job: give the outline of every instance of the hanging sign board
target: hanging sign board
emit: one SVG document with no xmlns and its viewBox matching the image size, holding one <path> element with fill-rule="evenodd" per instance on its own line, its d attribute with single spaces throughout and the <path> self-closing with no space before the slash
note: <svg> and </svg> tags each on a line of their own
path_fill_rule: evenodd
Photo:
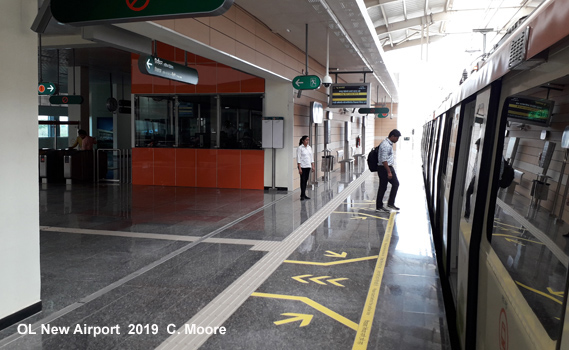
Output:
<svg viewBox="0 0 569 350">
<path fill-rule="evenodd" d="M 52 95 L 56 93 L 57 89 L 56 85 L 54 83 L 48 82 L 38 83 L 38 95 Z"/>
<path fill-rule="evenodd" d="M 168 61 L 155 56 L 141 56 L 138 61 L 139 70 L 144 74 L 155 76 L 190 84 L 196 85 L 198 82 L 198 70 L 173 62 Z"/>
<path fill-rule="evenodd" d="M 368 83 L 356 84 L 331 84 L 331 102 L 329 107 L 334 108 L 349 108 L 370 107 L 370 84 Z"/>
<path fill-rule="evenodd" d="M 389 112 L 389 108 L 388 108 L 382 107 L 384 108 L 360 108 L 358 111 L 358 113 L 363 114 L 381 114 L 386 116 L 384 117 L 387 117 Z"/>
<path fill-rule="evenodd" d="M 82 104 L 84 98 L 80 95 L 58 95 L 56 96 L 50 96 L 49 101 L 52 104 Z"/>
<path fill-rule="evenodd" d="M 295 89 L 300 90 L 313 90 L 319 88 L 321 83 L 321 79 L 318 76 L 314 75 L 304 75 L 300 76 L 296 76 L 292 81 L 292 84 Z"/>
<path fill-rule="evenodd" d="M 106 0 L 88 1 L 66 0 L 51 0 L 51 11 L 54 18 L 61 23 L 81 25 L 103 24 L 114 23 L 171 19 L 206 16 L 218 16 L 226 12 L 232 5 L 234 0 L 133 0 Z"/>
</svg>

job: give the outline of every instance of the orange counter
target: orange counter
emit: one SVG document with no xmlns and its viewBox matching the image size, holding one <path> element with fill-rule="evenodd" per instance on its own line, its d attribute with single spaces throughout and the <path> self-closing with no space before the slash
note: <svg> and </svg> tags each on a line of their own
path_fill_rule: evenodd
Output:
<svg viewBox="0 0 569 350">
<path fill-rule="evenodd" d="M 240 150 L 206 149 L 158 148 L 132 148 L 132 183 L 136 185 L 149 185 L 220 188 L 250 189 L 264 189 L 264 150 Z"/>
</svg>

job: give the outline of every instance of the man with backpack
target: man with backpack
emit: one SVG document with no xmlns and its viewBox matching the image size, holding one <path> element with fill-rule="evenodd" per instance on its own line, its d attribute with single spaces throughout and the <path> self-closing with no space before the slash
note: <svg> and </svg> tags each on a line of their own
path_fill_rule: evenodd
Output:
<svg viewBox="0 0 569 350">
<path fill-rule="evenodd" d="M 385 140 L 381 142 L 378 148 L 378 174 L 380 181 L 376 201 L 376 211 L 381 212 L 399 211 L 400 208 L 396 207 L 394 202 L 398 191 L 399 183 L 397 176 L 393 167 L 394 162 L 393 151 L 393 146 L 398 140 L 401 134 L 397 129 L 393 129 Z M 387 182 L 391 183 L 391 190 L 386 208 L 383 205 L 383 200 L 387 187 Z"/>
</svg>

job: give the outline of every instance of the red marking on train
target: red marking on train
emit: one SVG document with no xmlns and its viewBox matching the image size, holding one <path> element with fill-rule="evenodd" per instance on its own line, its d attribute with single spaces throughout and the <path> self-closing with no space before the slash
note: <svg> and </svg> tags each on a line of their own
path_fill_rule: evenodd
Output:
<svg viewBox="0 0 569 350">
<path fill-rule="evenodd" d="M 508 329 L 507 316 L 506 312 L 504 308 L 502 308 L 500 313 L 499 322 L 499 349 L 502 350 L 508 350 L 509 344 L 509 338 Z"/>
</svg>

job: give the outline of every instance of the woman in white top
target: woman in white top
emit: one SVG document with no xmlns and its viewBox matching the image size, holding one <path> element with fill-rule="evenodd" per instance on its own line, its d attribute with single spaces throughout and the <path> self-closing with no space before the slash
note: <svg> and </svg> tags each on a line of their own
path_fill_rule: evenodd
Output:
<svg viewBox="0 0 569 350">
<path fill-rule="evenodd" d="M 297 158 L 298 168 L 300 176 L 301 194 L 300 200 L 311 199 L 305 195 L 307 184 L 311 170 L 314 171 L 314 165 L 313 152 L 311 146 L 309 146 L 309 137 L 305 135 L 301 137 L 297 151 Z"/>
</svg>

